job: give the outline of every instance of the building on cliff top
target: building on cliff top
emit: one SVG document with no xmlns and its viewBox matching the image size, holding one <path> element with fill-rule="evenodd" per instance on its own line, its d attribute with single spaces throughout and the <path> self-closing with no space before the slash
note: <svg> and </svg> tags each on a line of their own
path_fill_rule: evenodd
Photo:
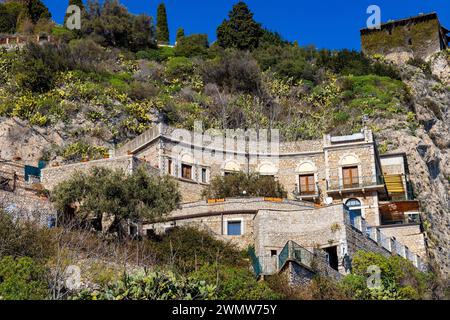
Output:
<svg viewBox="0 0 450 320">
<path fill-rule="evenodd" d="M 420 58 L 426 60 L 436 53 L 447 49 L 450 38 L 448 34 L 450 31 L 442 26 L 436 13 L 423 14 L 405 19 L 392 21 L 382 24 L 380 29 L 372 29 L 366 28 L 361 30 L 361 48 L 363 53 L 370 56 L 377 55 L 381 55 L 386 57 L 386 59 L 397 63 L 403 63 L 412 58 Z"/>
<path fill-rule="evenodd" d="M 145 164 L 150 173 L 169 175 L 177 179 L 182 196 L 182 203 L 179 208 L 157 223 L 139 223 L 138 230 L 142 235 L 164 232 L 174 227 L 190 225 L 205 229 L 219 239 L 231 242 L 243 249 L 251 246 L 255 248 L 254 257 L 255 270 L 262 275 L 282 271 L 289 274 L 325 272 L 337 276 L 348 272 L 348 262 L 357 250 L 370 250 L 387 256 L 393 254 L 400 255 L 413 262 L 417 267 L 422 268 L 426 259 L 426 244 L 419 215 L 420 207 L 413 194 L 410 183 L 406 154 L 379 155 L 377 145 L 372 132 L 368 130 L 345 136 L 335 136 L 325 135 L 321 140 L 285 142 L 274 145 L 269 144 L 253 150 L 250 136 L 254 136 L 256 132 L 236 131 L 231 139 L 219 140 L 220 135 L 174 128 L 160 123 L 115 151 L 111 158 L 42 169 L 41 183 L 49 190 L 78 170 L 85 170 L 97 166 L 119 169 L 131 174 L 139 165 Z M 287 199 L 255 198 L 242 197 L 230 199 L 202 199 L 202 192 L 214 176 L 232 174 L 237 171 L 254 172 L 277 179 L 289 193 Z M 323 262 L 321 270 L 310 270 L 311 261 L 302 261 L 299 252 Z"/>
</svg>

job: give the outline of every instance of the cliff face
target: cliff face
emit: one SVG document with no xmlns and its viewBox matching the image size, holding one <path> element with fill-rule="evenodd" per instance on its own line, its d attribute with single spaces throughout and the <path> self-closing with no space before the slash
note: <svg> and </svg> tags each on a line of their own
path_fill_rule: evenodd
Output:
<svg viewBox="0 0 450 320">
<path fill-rule="evenodd" d="M 426 231 L 430 260 L 435 271 L 444 278 L 448 278 L 450 271 L 450 144 L 450 94 L 448 78 L 449 62 L 444 58 L 445 52 L 435 57 L 430 63 L 434 74 L 441 79 L 437 79 L 425 74 L 420 69 L 406 65 L 401 67 L 403 81 L 408 85 L 411 96 L 411 109 L 415 112 L 415 117 L 408 129 L 398 130 L 395 121 L 380 132 L 377 141 L 391 146 L 389 151 L 407 152 L 411 180 L 416 194 L 422 205 L 424 226 Z"/>
</svg>

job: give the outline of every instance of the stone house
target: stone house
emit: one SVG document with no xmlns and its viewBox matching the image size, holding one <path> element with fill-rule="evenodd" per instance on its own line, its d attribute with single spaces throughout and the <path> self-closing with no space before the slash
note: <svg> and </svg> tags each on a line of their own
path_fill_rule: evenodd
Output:
<svg viewBox="0 0 450 320">
<path fill-rule="evenodd" d="M 442 26 L 436 13 L 423 14 L 405 19 L 392 21 L 382 24 L 379 29 L 372 29 L 366 28 L 361 30 L 361 44 L 362 52 L 368 55 L 383 55 L 387 60 L 399 63 L 405 63 L 410 59 L 415 57 L 427 60 L 436 53 L 447 49 L 450 37 L 448 34 L 450 31 Z"/>
<path fill-rule="evenodd" d="M 139 165 L 145 163 L 152 173 L 170 175 L 178 180 L 182 197 L 182 203 L 179 208 L 157 223 L 143 223 L 139 230 L 143 235 L 164 232 L 173 227 L 191 225 L 204 229 L 220 239 L 230 241 L 240 248 L 254 247 L 254 266 L 262 275 L 286 270 L 295 276 L 295 272 L 321 272 L 343 274 L 349 271 L 344 262 L 358 250 L 374 251 L 385 255 L 398 254 L 412 261 L 417 267 L 422 268 L 426 259 L 426 245 L 419 216 L 420 207 L 411 190 L 406 154 L 379 155 L 375 139 L 371 131 L 366 129 L 361 132 L 346 136 L 335 136 L 325 135 L 322 140 L 287 142 L 279 142 L 277 132 L 228 131 L 226 135 L 219 131 L 204 132 L 200 127 L 193 131 L 173 128 L 160 123 L 112 153 L 112 158 L 43 169 L 41 180 L 46 188 L 51 189 L 59 182 L 67 178 L 76 170 L 84 170 L 94 166 L 105 166 L 131 172 Z M 288 192 L 287 199 L 257 198 L 242 197 L 230 199 L 202 199 L 202 192 L 214 176 L 232 174 L 237 171 L 254 172 L 272 177 L 280 182 Z M 301 251 L 304 256 L 319 257 L 323 261 L 321 270 L 312 270 L 311 263 L 298 257 Z"/>
</svg>

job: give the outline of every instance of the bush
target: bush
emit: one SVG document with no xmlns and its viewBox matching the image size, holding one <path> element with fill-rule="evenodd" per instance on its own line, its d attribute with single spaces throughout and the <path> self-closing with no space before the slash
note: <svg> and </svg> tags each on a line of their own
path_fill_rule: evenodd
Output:
<svg viewBox="0 0 450 320">
<path fill-rule="evenodd" d="M 215 198 L 238 197 L 246 196 L 253 197 L 276 197 L 283 198 L 287 196 L 287 193 L 282 185 L 272 177 L 268 176 L 261 176 L 257 174 L 247 174 L 240 172 L 235 173 L 223 176 L 217 176 L 213 178 L 209 187 L 204 190 L 204 195 L 208 198 Z"/>
<path fill-rule="evenodd" d="M 194 271 L 205 264 L 212 264 L 216 263 L 226 265 L 231 265 L 243 267 L 249 265 L 244 259 L 245 255 L 243 252 L 237 251 L 235 247 L 229 243 L 225 243 L 214 238 L 208 232 L 192 228 L 175 228 L 165 235 L 160 237 L 155 237 L 151 240 L 144 241 L 144 247 L 153 254 L 157 263 L 175 270 L 180 273 L 187 274 Z"/>
<path fill-rule="evenodd" d="M 0 261 L 0 300 L 42 300 L 49 297 L 49 292 L 46 280 L 46 269 L 28 257 L 14 258 L 10 256 L 5 256 Z"/>
<path fill-rule="evenodd" d="M 422 299 L 430 295 L 429 288 L 431 275 L 423 273 L 416 269 L 410 261 L 398 256 L 391 256 L 387 258 L 382 255 L 372 252 L 358 251 L 353 258 L 353 266 L 352 275 L 347 276 L 343 281 L 343 288 L 357 299 L 372 299 L 377 300 L 396 299 Z M 365 283 L 368 275 L 368 268 L 374 265 L 381 269 L 381 277 L 382 287 L 369 289 Z"/>
<path fill-rule="evenodd" d="M 171 273 L 163 273 L 154 272 L 150 273 L 140 273 L 129 275 L 124 275 L 121 280 L 106 287 L 98 291 L 84 290 L 77 295 L 72 299 L 79 300 L 209 300 L 215 298 L 215 287 L 207 284 L 203 281 L 198 281 L 194 279 L 183 277 L 178 277 Z"/>
<path fill-rule="evenodd" d="M 22 212 L 14 212 L 13 214 L 9 214 L 0 209 L 0 258 L 5 256 L 20 257 L 27 256 L 39 262 L 44 261 L 52 255 L 55 251 L 54 244 L 52 237 L 52 230 L 41 228 L 36 223 L 29 221 L 18 221 L 18 219 L 23 219 Z"/>
<path fill-rule="evenodd" d="M 203 81 L 206 83 L 214 83 L 223 89 L 232 92 L 258 93 L 261 86 L 261 72 L 255 59 L 247 52 L 233 51 L 226 51 L 221 58 L 216 59 L 205 62 L 202 68 Z"/>
<path fill-rule="evenodd" d="M 177 79 L 181 80 L 186 78 L 193 73 L 194 69 L 194 64 L 189 58 L 185 57 L 171 57 L 173 58 L 169 58 L 166 64 L 166 73 L 170 80 L 171 79 Z"/>
<path fill-rule="evenodd" d="M 96 146 L 92 146 L 84 142 L 80 141 L 71 144 L 67 146 L 61 151 L 59 153 L 65 160 L 70 161 L 80 161 L 84 159 L 95 160 L 104 158 L 108 153 L 108 149 L 105 147 Z"/>
<path fill-rule="evenodd" d="M 160 47 L 156 49 L 150 49 L 145 51 L 141 51 L 137 52 L 136 57 L 139 59 L 144 59 L 161 62 L 164 61 L 168 60 L 170 58 L 175 56 L 175 52 L 174 54 L 175 49 L 171 47 Z"/>
<path fill-rule="evenodd" d="M 177 42 L 175 49 L 175 55 L 180 56 L 188 57 L 205 56 L 207 55 L 209 45 L 208 38 L 206 34 L 193 34 L 195 35 L 185 36 L 180 38 Z"/>
<path fill-rule="evenodd" d="M 205 281 L 209 284 L 217 287 L 217 298 L 223 300 L 271 300 L 280 299 L 280 295 L 275 292 L 264 282 L 258 282 L 253 273 L 252 273 L 247 269 L 229 266 L 213 265 L 204 266 L 192 274 L 192 277 L 196 279 Z"/>
</svg>

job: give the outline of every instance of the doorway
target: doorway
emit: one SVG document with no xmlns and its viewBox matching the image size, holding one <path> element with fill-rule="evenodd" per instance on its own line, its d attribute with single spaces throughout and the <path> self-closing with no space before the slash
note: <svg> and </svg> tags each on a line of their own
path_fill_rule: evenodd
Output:
<svg viewBox="0 0 450 320">
<path fill-rule="evenodd" d="M 328 255 L 328 262 L 331 267 L 332 268 L 337 271 L 338 269 L 339 260 L 338 259 L 338 255 L 337 246 L 331 246 L 333 247 L 328 247 L 323 249 Z"/>
</svg>

